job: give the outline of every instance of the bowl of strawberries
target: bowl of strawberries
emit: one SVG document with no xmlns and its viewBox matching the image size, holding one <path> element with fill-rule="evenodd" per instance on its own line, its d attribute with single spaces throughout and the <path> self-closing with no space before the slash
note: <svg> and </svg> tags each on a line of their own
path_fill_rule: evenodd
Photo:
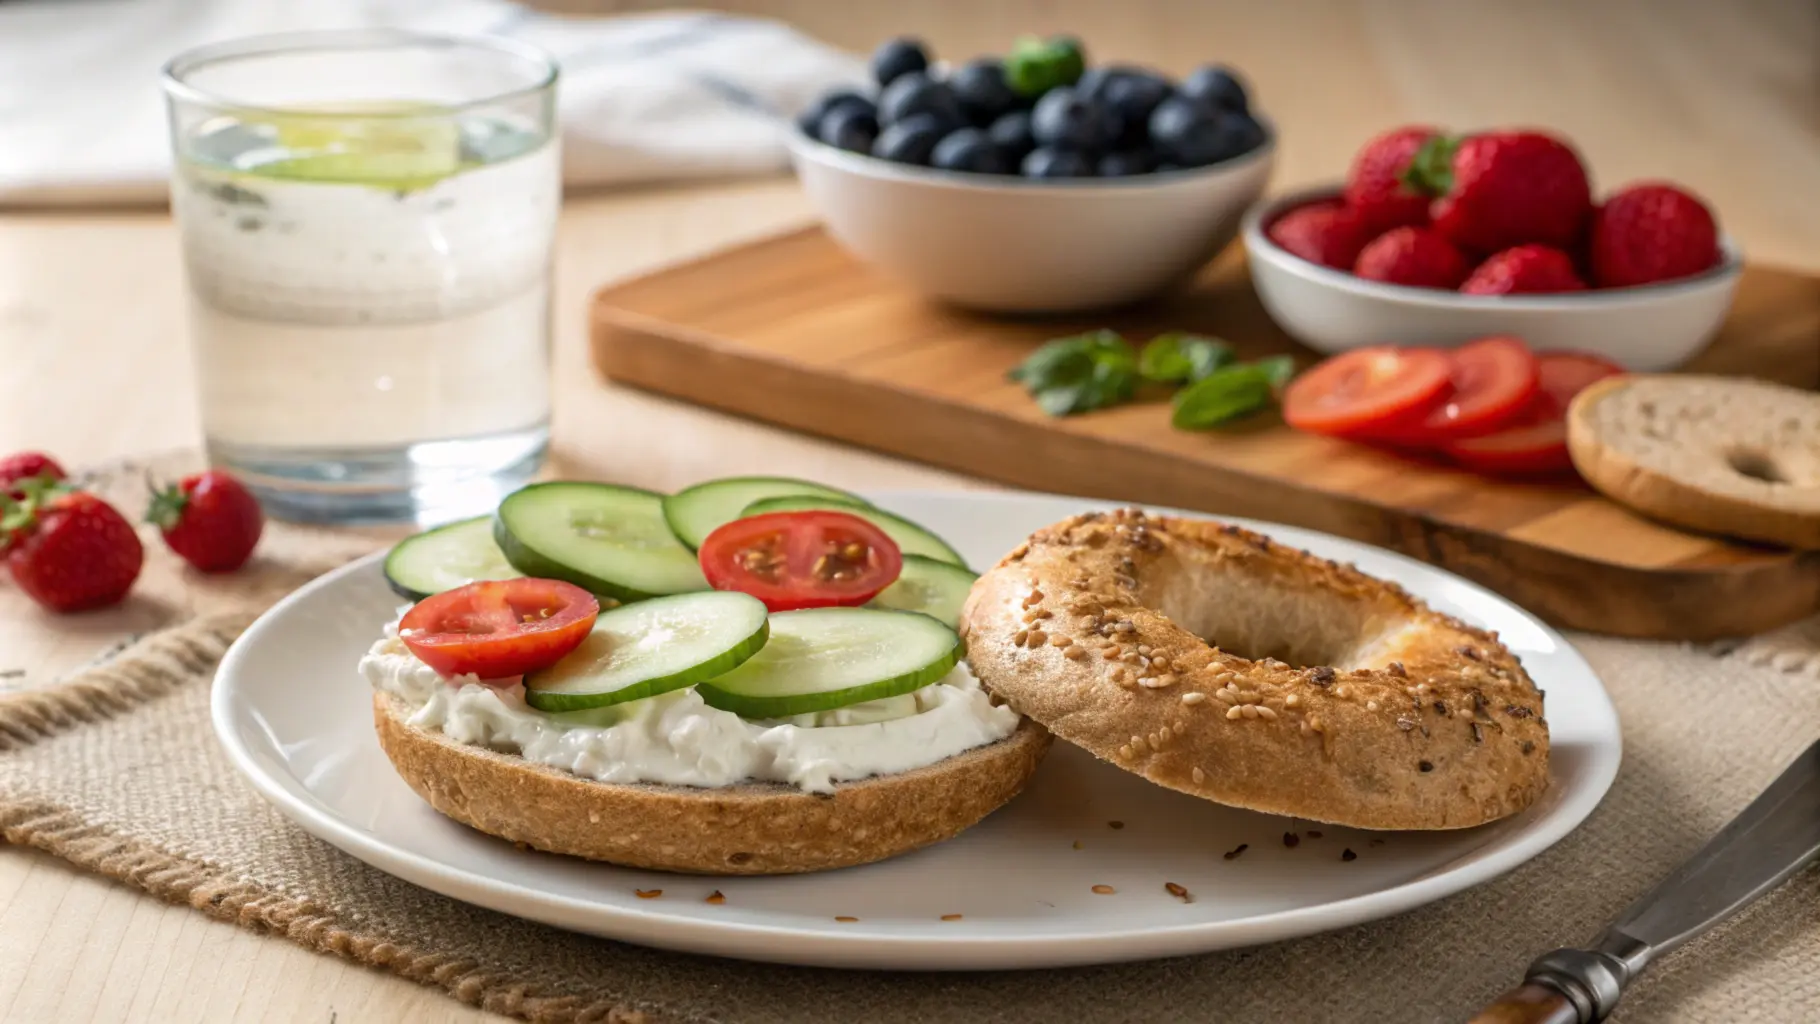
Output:
<svg viewBox="0 0 1820 1024">
<path fill-rule="evenodd" d="M 1376 136 L 1357 154 L 1344 185 L 1299 191 L 1252 207 L 1242 225 L 1253 283 L 1268 312 L 1284 330 L 1318 351 L 1333 353 L 1386 343 L 1449 346 L 1493 334 L 1516 335 L 1537 351 L 1595 352 L 1630 370 L 1651 371 L 1675 368 L 1704 347 L 1725 320 L 1742 268 L 1741 253 L 1720 231 L 1709 204 L 1684 188 L 1661 182 L 1632 183 L 1596 200 L 1584 163 L 1568 141 L 1538 130 L 1501 130 L 1454 137 L 1426 127 L 1404 127 Z"/>
</svg>

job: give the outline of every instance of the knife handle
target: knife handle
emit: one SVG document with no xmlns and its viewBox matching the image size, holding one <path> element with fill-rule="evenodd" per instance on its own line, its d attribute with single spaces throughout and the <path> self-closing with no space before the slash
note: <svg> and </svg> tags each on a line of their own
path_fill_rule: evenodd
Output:
<svg viewBox="0 0 1820 1024">
<path fill-rule="evenodd" d="M 1468 1024 L 1583 1024 L 1580 1012 L 1566 996 L 1553 987 L 1532 981 L 1508 992 L 1473 1018 Z"/>
</svg>

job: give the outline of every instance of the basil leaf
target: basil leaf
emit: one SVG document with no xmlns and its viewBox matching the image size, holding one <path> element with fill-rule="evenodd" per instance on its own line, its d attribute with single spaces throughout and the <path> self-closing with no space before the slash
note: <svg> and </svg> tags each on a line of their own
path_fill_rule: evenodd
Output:
<svg viewBox="0 0 1820 1024">
<path fill-rule="evenodd" d="M 1229 364 L 1234 356 L 1231 347 L 1221 340 L 1182 332 L 1170 332 L 1153 337 L 1145 346 L 1139 358 L 1139 372 L 1147 379 L 1161 383 L 1169 383 L 1198 380 Z"/>
<path fill-rule="evenodd" d="M 1234 365 L 1218 371 L 1185 388 L 1175 396 L 1172 423 L 1178 429 L 1196 430 L 1209 428 L 1262 409 L 1270 403 L 1274 392 L 1270 368 L 1258 363 Z"/>
<path fill-rule="evenodd" d="M 1277 355 L 1258 360 L 1251 364 L 1258 367 L 1266 374 L 1274 388 L 1279 390 L 1288 384 L 1295 374 L 1294 358 L 1288 355 Z"/>
<path fill-rule="evenodd" d="M 1031 354 L 1022 364 L 1010 371 L 1007 377 L 1023 384 L 1046 414 L 1059 417 L 1106 407 L 1128 400 L 1136 389 L 1136 357 L 1123 337 L 1107 329 L 1050 341 Z"/>
</svg>

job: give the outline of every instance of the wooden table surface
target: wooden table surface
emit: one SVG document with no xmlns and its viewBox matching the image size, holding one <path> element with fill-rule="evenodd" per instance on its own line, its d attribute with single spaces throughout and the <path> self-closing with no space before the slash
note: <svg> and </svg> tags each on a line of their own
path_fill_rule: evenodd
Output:
<svg viewBox="0 0 1820 1024">
<path fill-rule="evenodd" d="M 1648 176 L 1676 179 L 1707 195 L 1752 259 L 1820 270 L 1820 7 L 1797 0 L 1712 3 L 1696 0 L 1523 4 L 1445 0 L 1285 0 L 1277 5 L 1150 0 L 1111 4 L 969 0 L 915 4 L 751 1 L 720 6 L 784 17 L 854 50 L 914 28 L 950 57 L 1000 49 L 1020 31 L 1075 31 L 1098 57 L 1144 61 L 1178 73 L 1210 58 L 1240 65 L 1283 134 L 1277 189 L 1337 178 L 1358 143 L 1390 123 L 1423 120 L 1444 125 L 1542 124 L 1575 138 L 1604 187 Z M 161 210 L 56 214 L 0 210 L 0 451 L 42 446 L 74 465 L 199 442 L 185 331 L 182 277 L 173 227 Z M 36 853 L 0 850 L 0 1013 L 6 1021 L 90 1020 L 453 1021 L 492 1019 L 433 991 L 160 903 Z M 781 179 L 570 197 L 563 220 L 558 253 L 555 454 L 559 471 L 666 489 L 712 475 L 761 469 L 865 487 L 964 487 L 968 480 L 604 386 L 585 365 L 585 300 L 595 286 L 639 270 L 804 222 L 811 214 L 792 181 Z M 0 668 L 25 668 L 27 683 L 48 681 L 133 624 L 107 612 L 58 622 L 6 602 L 0 622 Z M 642 4 L 566 0 L 567 9 L 628 9 Z"/>
</svg>

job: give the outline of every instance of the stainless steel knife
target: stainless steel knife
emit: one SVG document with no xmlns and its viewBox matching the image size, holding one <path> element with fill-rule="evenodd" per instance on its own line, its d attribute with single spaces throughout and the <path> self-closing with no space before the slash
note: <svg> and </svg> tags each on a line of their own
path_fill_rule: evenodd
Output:
<svg viewBox="0 0 1820 1024">
<path fill-rule="evenodd" d="M 1628 984 L 1651 962 L 1711 928 L 1778 885 L 1820 853 L 1820 741 L 1802 753 L 1762 794 L 1690 859 L 1620 915 L 1589 949 L 1563 948 L 1544 954 L 1529 967 L 1525 982 L 1473 1018 L 1472 1024 L 1592 1024 L 1610 1014 Z"/>
</svg>

